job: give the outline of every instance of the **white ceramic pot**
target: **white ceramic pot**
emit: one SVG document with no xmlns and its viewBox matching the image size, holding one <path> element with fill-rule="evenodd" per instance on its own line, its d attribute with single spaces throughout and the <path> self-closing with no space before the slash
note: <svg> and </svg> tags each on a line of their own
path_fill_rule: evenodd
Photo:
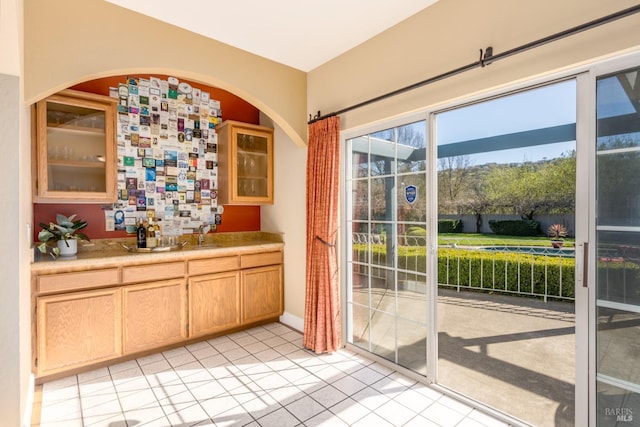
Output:
<svg viewBox="0 0 640 427">
<path fill-rule="evenodd" d="M 57 245 L 60 251 L 59 254 L 61 256 L 73 256 L 77 254 L 77 239 L 70 239 L 68 240 L 61 240 L 57 241 Z"/>
</svg>

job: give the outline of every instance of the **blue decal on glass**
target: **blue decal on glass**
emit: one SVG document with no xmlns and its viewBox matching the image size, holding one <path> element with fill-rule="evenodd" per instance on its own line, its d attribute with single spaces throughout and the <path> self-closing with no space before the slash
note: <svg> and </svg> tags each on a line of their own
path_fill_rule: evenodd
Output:
<svg viewBox="0 0 640 427">
<path fill-rule="evenodd" d="M 413 185 L 409 185 L 405 187 L 405 197 L 406 201 L 410 204 L 412 204 L 416 201 L 417 197 L 417 187 Z"/>
</svg>

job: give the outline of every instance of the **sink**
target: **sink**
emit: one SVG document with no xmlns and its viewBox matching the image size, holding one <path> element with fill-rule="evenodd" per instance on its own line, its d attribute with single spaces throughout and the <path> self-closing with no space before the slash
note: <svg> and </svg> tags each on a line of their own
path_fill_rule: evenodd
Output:
<svg viewBox="0 0 640 427">
<path fill-rule="evenodd" d="M 152 248 L 139 248 L 135 246 L 128 246 L 124 244 L 120 245 L 129 252 L 140 253 L 162 252 L 166 252 L 180 250 L 188 243 L 185 241 L 178 244 L 170 246 L 160 246 Z"/>
<path fill-rule="evenodd" d="M 186 249 L 194 250 L 205 249 L 210 249 L 218 247 L 219 245 L 215 243 L 204 243 L 206 244 L 196 245 L 192 245 L 186 246 Z"/>
</svg>

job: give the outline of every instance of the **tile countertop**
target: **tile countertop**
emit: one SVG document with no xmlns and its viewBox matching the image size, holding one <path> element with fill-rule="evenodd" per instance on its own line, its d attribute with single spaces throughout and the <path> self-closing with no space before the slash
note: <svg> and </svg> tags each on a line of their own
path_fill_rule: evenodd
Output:
<svg viewBox="0 0 640 427">
<path fill-rule="evenodd" d="M 89 242 L 79 241 L 77 256 L 71 257 L 60 257 L 53 259 L 50 255 L 41 253 L 34 247 L 31 271 L 42 273 L 60 271 L 66 271 L 106 266 L 129 264 L 133 265 L 169 261 L 239 254 L 246 252 L 267 251 L 278 250 L 284 248 L 283 237 L 280 233 L 255 232 L 230 232 L 226 233 L 208 233 L 202 246 L 197 244 L 197 234 L 178 237 L 180 242 L 187 242 L 181 249 L 169 251 L 141 252 L 129 252 L 122 245 L 132 248 L 136 248 L 136 238 L 104 239 L 96 239 Z"/>
</svg>

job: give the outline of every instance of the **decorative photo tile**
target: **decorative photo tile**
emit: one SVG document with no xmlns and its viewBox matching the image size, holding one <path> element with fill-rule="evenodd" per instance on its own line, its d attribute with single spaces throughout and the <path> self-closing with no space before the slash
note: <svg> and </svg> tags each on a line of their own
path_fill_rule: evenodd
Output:
<svg viewBox="0 0 640 427">
<path fill-rule="evenodd" d="M 215 128 L 223 119 L 220 102 L 211 98 L 210 93 L 192 87 L 189 83 L 170 77 L 166 80 L 152 76 L 148 78 L 131 78 L 110 89 L 110 96 L 118 99 L 117 130 L 118 174 L 118 202 L 104 214 L 109 219 L 107 227 L 134 232 L 136 219 L 151 217 L 161 220 L 165 234 L 180 234 L 193 232 L 203 223 L 214 224 L 221 219 L 217 211 L 217 148 L 218 140 Z"/>
</svg>

